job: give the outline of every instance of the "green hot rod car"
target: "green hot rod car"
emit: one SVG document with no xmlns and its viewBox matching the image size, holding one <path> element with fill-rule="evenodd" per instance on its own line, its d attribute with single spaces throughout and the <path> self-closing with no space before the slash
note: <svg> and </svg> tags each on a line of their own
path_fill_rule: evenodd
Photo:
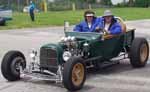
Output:
<svg viewBox="0 0 150 92">
<path fill-rule="evenodd" d="M 32 57 L 32 61 L 27 64 L 24 54 L 19 51 L 9 51 L 4 57 L 2 61 L 1 70 L 4 77 L 9 81 L 13 81 L 18 80 L 27 76 L 34 78 L 45 80 L 56 81 L 57 83 L 61 83 L 65 86 L 64 87 L 71 91 L 73 91 L 78 90 L 82 88 L 86 79 L 86 72 L 87 68 L 93 67 L 94 68 L 101 68 L 103 65 L 112 64 L 116 62 L 112 59 L 116 57 L 129 58 L 131 63 L 132 67 L 144 67 L 146 64 L 148 60 L 149 52 L 149 48 L 147 40 L 144 38 L 136 38 L 134 33 L 135 29 L 128 30 L 127 31 L 125 26 L 121 26 L 123 31 L 121 34 L 117 35 L 113 35 L 95 32 L 90 33 L 86 32 L 87 33 L 81 32 L 65 32 L 65 37 L 63 37 L 59 43 L 55 44 L 47 44 L 42 46 L 39 53 L 35 50 L 32 51 L 30 55 Z M 122 21 L 120 25 L 123 25 Z"/>
</svg>

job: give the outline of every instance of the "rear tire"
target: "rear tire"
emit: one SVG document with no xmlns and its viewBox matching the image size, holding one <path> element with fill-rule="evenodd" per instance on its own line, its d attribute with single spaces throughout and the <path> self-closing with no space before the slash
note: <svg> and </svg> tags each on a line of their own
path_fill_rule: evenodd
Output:
<svg viewBox="0 0 150 92">
<path fill-rule="evenodd" d="M 147 40 L 144 38 L 135 38 L 132 43 L 130 50 L 130 61 L 132 66 L 135 67 L 144 67 L 146 64 L 148 60 L 149 54 L 149 46 Z"/>
<path fill-rule="evenodd" d="M 9 81 L 15 81 L 20 79 L 20 66 L 24 69 L 26 67 L 26 63 L 24 55 L 22 53 L 18 51 L 11 51 L 7 52 L 2 61 L 1 68 L 2 75 L 5 77 L 3 78 L 5 78 Z"/>
<path fill-rule="evenodd" d="M 83 87 L 86 77 L 86 72 L 85 65 L 82 59 L 78 57 L 71 57 L 73 58 L 69 58 L 71 59 L 67 61 L 64 65 L 63 77 L 63 81 L 65 88 L 66 88 L 70 91 L 74 91 L 79 90 Z"/>
</svg>

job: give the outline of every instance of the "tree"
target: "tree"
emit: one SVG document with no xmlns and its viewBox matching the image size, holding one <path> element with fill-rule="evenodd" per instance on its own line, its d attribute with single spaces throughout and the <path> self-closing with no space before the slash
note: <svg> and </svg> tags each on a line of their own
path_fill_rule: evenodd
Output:
<svg viewBox="0 0 150 92">
<path fill-rule="evenodd" d="M 134 4 L 134 0 L 129 0 L 129 5 L 131 8 Z"/>
<path fill-rule="evenodd" d="M 75 1 L 82 2 L 91 3 L 95 3 L 97 1 L 95 0 L 70 0 L 73 2 L 77 2 Z"/>
<path fill-rule="evenodd" d="M 111 6 L 112 4 L 111 0 L 101 0 L 100 4 L 105 5 Z"/>
<path fill-rule="evenodd" d="M 138 7 L 149 7 L 150 0 L 135 0 L 135 6 Z"/>
<path fill-rule="evenodd" d="M 123 4 L 125 5 L 126 4 L 126 0 L 123 0 Z"/>
<path fill-rule="evenodd" d="M 90 3 L 95 3 L 97 1 L 95 0 L 84 0 L 85 2 Z"/>
</svg>

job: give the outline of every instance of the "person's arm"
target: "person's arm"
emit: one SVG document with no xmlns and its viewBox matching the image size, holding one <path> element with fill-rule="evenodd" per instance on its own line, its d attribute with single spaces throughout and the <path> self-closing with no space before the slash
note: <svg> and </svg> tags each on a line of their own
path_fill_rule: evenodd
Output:
<svg viewBox="0 0 150 92">
<path fill-rule="evenodd" d="M 82 27 L 81 23 L 79 24 L 78 24 L 74 27 L 73 31 L 76 32 L 82 32 Z"/>
<path fill-rule="evenodd" d="M 104 27 L 103 25 L 103 21 L 98 21 L 98 25 L 96 26 L 95 31 L 98 32 L 103 31 Z"/>
<path fill-rule="evenodd" d="M 116 25 L 115 23 L 113 27 L 111 31 L 110 29 L 110 34 L 120 34 L 122 31 L 121 27 L 117 22 Z"/>
<path fill-rule="evenodd" d="M 30 13 L 31 6 L 30 4 L 28 10 Z"/>
</svg>

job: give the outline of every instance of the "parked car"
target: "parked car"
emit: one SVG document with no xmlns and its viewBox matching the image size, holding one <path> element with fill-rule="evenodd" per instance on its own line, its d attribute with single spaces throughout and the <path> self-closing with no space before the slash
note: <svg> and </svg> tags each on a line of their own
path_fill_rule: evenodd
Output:
<svg viewBox="0 0 150 92">
<path fill-rule="evenodd" d="M 23 9 L 23 12 L 27 12 L 28 14 L 29 10 L 29 6 L 25 6 Z M 37 8 L 33 11 L 38 12 L 39 12 L 39 10 Z"/>
<path fill-rule="evenodd" d="M 12 20 L 12 11 L 13 10 L 2 7 L 0 7 L 0 25 L 5 25 L 6 21 L 8 20 Z"/>
<path fill-rule="evenodd" d="M 5 20 L 3 17 L 0 17 L 0 26 L 4 26 L 6 21 Z"/>
<path fill-rule="evenodd" d="M 32 50 L 30 56 L 33 59 L 27 65 L 26 59 L 23 53 L 19 51 L 14 50 L 7 52 L 2 61 L 1 68 L 2 73 L 4 77 L 5 78 L 9 81 L 14 81 L 18 80 L 27 76 L 34 78 L 38 78 L 38 79 L 54 81 L 58 83 L 63 83 L 64 87 L 71 91 L 73 91 L 80 90 L 83 86 L 86 79 L 86 72 L 87 68 L 98 68 L 106 64 L 110 65 L 115 63 L 116 61 L 112 60 L 112 58 L 119 57 L 123 59 L 129 58 L 131 63 L 132 67 L 137 67 L 137 68 L 145 66 L 148 60 L 149 52 L 149 48 L 148 43 L 146 39 L 141 37 L 135 37 L 135 29 L 126 30 L 126 27 L 119 17 L 118 20 L 122 26 L 123 31 L 120 35 L 115 35 L 105 34 L 105 32 L 101 33 L 95 32 L 69 32 L 65 31 L 65 37 L 63 37 L 59 43 L 54 44 L 50 43 L 42 46 L 40 49 L 39 54 L 37 50 Z"/>
</svg>

